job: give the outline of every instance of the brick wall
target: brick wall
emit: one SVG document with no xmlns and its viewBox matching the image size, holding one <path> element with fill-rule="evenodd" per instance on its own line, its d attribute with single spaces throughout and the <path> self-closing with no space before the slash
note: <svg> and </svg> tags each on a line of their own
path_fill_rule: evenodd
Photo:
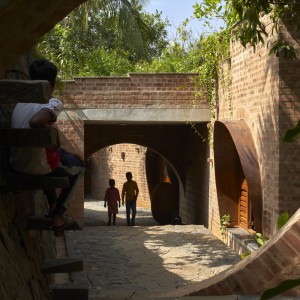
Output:
<svg viewBox="0 0 300 300">
<path fill-rule="evenodd" d="M 136 144 L 119 144 L 117 145 L 112 145 L 100 150 L 93 154 L 91 165 L 91 195 L 93 199 L 102 200 L 104 199 L 105 191 L 109 186 L 108 182 L 112 177 L 116 182 L 116 186 L 119 190 L 121 194 L 123 184 L 126 180 L 125 174 L 129 171 L 133 173 L 133 179 L 138 183 L 139 191 L 139 195 L 137 203 L 138 207 L 151 208 L 150 198 L 146 175 L 146 169 L 145 161 L 147 148 Z M 125 155 L 124 159 L 121 157 L 123 152 Z"/>
<path fill-rule="evenodd" d="M 262 185 L 263 221 L 263 233 L 270 237 L 276 232 L 276 222 L 278 214 L 283 211 L 293 212 L 298 208 L 299 190 L 299 168 L 298 164 L 299 150 L 294 144 L 288 145 L 282 143 L 282 137 L 285 131 L 294 125 L 299 118 L 298 62 L 291 62 L 282 57 L 270 56 L 266 47 L 258 46 L 255 52 L 251 47 L 243 48 L 238 42 L 231 45 L 231 81 L 230 94 L 224 87 L 220 88 L 220 97 L 217 109 L 217 119 L 220 121 L 244 119 L 250 129 L 258 156 Z M 213 151 L 207 144 L 194 148 L 193 134 L 185 133 L 176 137 L 173 132 L 167 132 L 169 145 L 165 140 L 165 132 L 158 129 L 140 126 L 125 132 L 119 127 L 110 126 L 107 132 L 106 125 L 94 122 L 93 129 L 89 123 L 84 123 L 85 147 L 85 157 L 89 156 L 98 151 L 103 151 L 99 159 L 103 161 L 106 148 L 118 144 L 132 143 L 152 148 L 172 163 L 182 182 L 180 192 L 182 215 L 185 222 L 200 222 L 212 229 L 215 234 L 219 235 L 219 208 L 215 184 L 214 163 L 207 163 L 207 158 L 213 157 Z M 130 77 L 77 78 L 73 81 L 67 83 L 62 95 L 66 107 L 71 113 L 73 109 L 129 108 L 174 108 L 207 107 L 204 99 L 195 99 L 194 90 L 190 82 L 191 74 L 130 74 Z M 102 199 L 103 187 L 93 192 L 96 198 Z M 153 143 L 153 139 L 157 139 L 159 145 Z M 288 179 L 289 185 L 281 184 Z M 208 135 L 205 127 L 202 134 Z M 178 154 L 171 153 L 175 148 Z M 134 163 L 140 165 L 140 160 Z M 106 181 L 109 176 L 105 174 Z M 92 189 L 98 189 L 93 185 Z"/>
<path fill-rule="evenodd" d="M 279 128 L 278 128 L 279 144 L 279 211 L 286 211 L 293 213 L 300 205 L 300 183 L 300 139 L 292 143 L 283 143 L 282 138 L 287 130 L 295 126 L 300 119 L 300 56 L 296 60 L 279 57 L 279 72 L 280 80 L 279 87 L 278 120 Z M 294 27 L 287 20 L 286 26 L 282 25 L 281 30 L 285 39 L 295 46 L 300 54 L 300 33 L 294 31 Z"/>
<path fill-rule="evenodd" d="M 181 213 L 186 223 L 207 223 L 208 187 L 208 181 L 202 180 L 207 169 L 207 138 L 204 143 L 190 125 L 145 125 L 125 126 L 101 124 L 101 120 L 94 120 L 90 122 L 81 121 L 75 122 L 72 113 L 75 109 L 132 108 L 207 108 L 206 100 L 195 97 L 195 88 L 190 81 L 196 74 L 130 74 L 128 78 L 120 77 L 79 78 L 67 83 L 62 93 L 59 97 L 64 101 L 65 107 L 68 111 L 69 121 L 60 120 L 60 128 L 65 137 L 62 142 L 69 148 L 85 155 L 85 159 L 91 155 L 91 166 L 86 172 L 86 193 L 97 199 L 102 200 L 110 177 L 114 177 L 117 182 L 117 186 L 121 189 L 121 185 L 125 180 L 125 173 L 130 168 L 141 189 L 138 205 L 150 208 L 150 192 L 145 173 L 145 154 L 148 149 L 155 151 L 167 160 L 173 168 L 178 177 L 181 184 Z M 83 194 L 81 190 L 77 198 L 71 204 L 69 213 L 83 219 Z M 199 126 L 201 134 L 205 139 L 207 135 L 207 128 L 204 124 Z M 196 193 L 191 187 L 196 184 L 201 187 Z M 121 159 L 120 152 L 126 152 L 125 161 Z M 201 180 L 196 176 L 201 174 Z M 187 186 L 188 193 L 184 194 Z M 139 153 L 135 150 L 139 146 Z M 196 215 L 192 213 L 197 210 Z"/>
<path fill-rule="evenodd" d="M 278 215 L 283 211 L 287 211 L 293 214 L 299 206 L 299 161 L 300 153 L 299 140 L 291 144 L 282 143 L 282 138 L 287 129 L 293 127 L 299 119 L 299 75 L 299 60 L 294 61 L 283 57 L 269 56 L 268 49 L 260 44 L 255 52 L 251 46 L 244 48 L 238 43 L 232 43 L 231 48 L 231 99 L 227 97 L 229 93 L 222 94 L 223 89 L 220 89 L 219 111 L 218 115 L 219 121 L 244 119 L 251 131 L 258 156 L 262 185 L 263 219 L 263 233 L 268 236 L 272 236 L 276 231 L 276 223 Z M 211 221 L 216 234 L 219 226 L 218 204 L 214 183 L 214 172 L 210 178 L 210 189 Z M 292 33 L 294 45 L 299 39 L 299 34 Z"/>
<path fill-rule="evenodd" d="M 74 108 L 78 107 L 83 108 L 193 108 L 206 108 L 207 104 L 205 100 L 195 96 L 194 92 L 195 88 L 190 80 L 197 74 L 145 74 L 133 73 L 126 77 L 107 77 L 85 78 L 75 78 L 74 81 L 67 82 L 64 90 L 62 96 L 66 108 Z"/>
<path fill-rule="evenodd" d="M 263 226 L 265 235 L 269 235 L 274 233 L 274 223 L 278 214 L 278 183 L 279 162 L 278 143 L 278 123 L 277 119 L 278 107 L 278 86 L 279 82 L 278 73 L 278 60 L 275 56 L 269 57 L 268 50 L 264 47 L 258 47 L 255 53 L 251 47 L 245 48 L 238 44 L 232 44 L 232 50 L 231 72 L 232 78 L 232 119 L 244 119 L 251 130 L 258 156 L 263 188 L 262 194 L 264 207 Z"/>
</svg>

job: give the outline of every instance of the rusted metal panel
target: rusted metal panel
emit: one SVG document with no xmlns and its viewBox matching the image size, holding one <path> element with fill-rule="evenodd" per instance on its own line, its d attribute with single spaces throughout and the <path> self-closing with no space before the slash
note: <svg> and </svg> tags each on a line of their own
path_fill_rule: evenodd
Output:
<svg viewBox="0 0 300 300">
<path fill-rule="evenodd" d="M 261 232 L 262 228 L 262 198 L 261 179 L 257 155 L 253 139 L 250 130 L 245 121 L 241 120 L 237 121 L 216 121 L 214 127 L 214 149 L 217 191 L 220 210 L 220 214 L 228 213 L 236 214 L 236 210 L 232 207 L 237 201 L 236 196 L 240 189 L 243 180 L 242 176 L 243 174 L 248 184 L 248 195 L 252 202 L 252 206 L 256 230 Z"/>
<path fill-rule="evenodd" d="M 165 182 L 160 182 L 156 187 L 153 192 L 151 196 L 151 207 L 152 215 L 155 221 L 162 225 L 171 224 L 173 217 L 178 215 L 179 211 L 179 201 L 178 186 Z"/>
</svg>

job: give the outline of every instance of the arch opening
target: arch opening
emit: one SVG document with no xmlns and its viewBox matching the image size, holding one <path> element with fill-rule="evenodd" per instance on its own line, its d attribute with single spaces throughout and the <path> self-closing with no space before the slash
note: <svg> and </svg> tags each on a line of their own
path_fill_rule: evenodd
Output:
<svg viewBox="0 0 300 300">
<path fill-rule="evenodd" d="M 261 232 L 262 228 L 262 203 L 261 180 L 257 156 L 255 147 L 251 133 L 246 123 L 242 119 L 241 121 L 221 122 L 216 120 L 214 128 L 214 155 L 217 193 L 220 217 L 228 213 L 237 226 L 247 229 L 253 229 Z"/>
<path fill-rule="evenodd" d="M 180 224 L 181 220 L 179 210 L 179 205 L 180 201 L 179 196 L 179 181 L 177 177 L 176 173 L 173 168 L 167 160 L 158 153 L 148 148 L 146 155 L 146 165 L 147 179 L 149 190 L 151 206 L 152 215 L 156 222 L 162 225 L 169 224 Z"/>
<path fill-rule="evenodd" d="M 121 192 L 123 184 L 126 180 L 125 175 L 127 171 L 132 172 L 134 181 L 137 181 L 140 191 L 138 199 L 137 206 L 151 210 L 154 220 L 160 224 L 168 224 L 172 223 L 172 216 L 178 218 L 179 214 L 179 203 L 184 199 L 180 199 L 180 195 L 184 194 L 179 192 L 184 188 L 176 170 L 167 159 L 158 152 L 152 149 L 136 144 L 121 143 L 110 145 L 95 152 L 89 156 L 90 163 L 85 175 L 85 197 L 102 201 L 107 187 L 108 187 L 108 180 L 112 178 L 116 180 L 116 186 Z"/>
</svg>

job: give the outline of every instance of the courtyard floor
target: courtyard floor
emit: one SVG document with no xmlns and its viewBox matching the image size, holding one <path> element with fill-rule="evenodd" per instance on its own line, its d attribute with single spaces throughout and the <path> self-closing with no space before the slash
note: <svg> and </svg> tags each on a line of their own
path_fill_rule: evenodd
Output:
<svg viewBox="0 0 300 300">
<path fill-rule="evenodd" d="M 107 209 L 103 207 L 103 202 L 90 200 L 85 202 L 85 221 L 83 230 L 65 232 L 68 248 L 69 256 L 79 256 L 83 258 L 84 266 L 84 272 L 72 273 L 72 281 L 85 284 L 90 287 L 89 299 L 154 299 L 161 294 L 210 277 L 224 270 L 240 261 L 239 255 L 231 250 L 220 240 L 202 225 L 171 225 L 159 226 L 153 219 L 150 212 L 144 209 L 138 209 L 135 227 L 127 226 L 124 206 L 119 209 L 116 226 L 107 226 Z"/>
</svg>

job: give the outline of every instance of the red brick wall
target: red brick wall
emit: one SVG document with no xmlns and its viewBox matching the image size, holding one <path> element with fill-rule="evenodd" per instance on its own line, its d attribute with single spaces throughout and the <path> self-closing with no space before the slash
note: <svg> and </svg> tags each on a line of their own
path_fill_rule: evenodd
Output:
<svg viewBox="0 0 300 300">
<path fill-rule="evenodd" d="M 191 126 L 186 124 L 170 126 L 114 126 L 104 125 L 94 120 L 93 124 L 82 121 L 61 121 L 61 128 L 66 137 L 62 143 L 71 143 L 68 147 L 85 155 L 85 158 L 92 155 L 90 168 L 86 171 L 86 192 L 91 193 L 94 198 L 102 200 L 109 177 L 114 177 L 120 190 L 125 178 L 126 171 L 132 171 L 134 178 L 139 184 L 141 191 L 139 198 L 138 205 L 150 208 L 150 195 L 145 174 L 145 157 L 146 147 L 158 153 L 172 165 L 179 179 L 181 186 L 180 192 L 181 212 L 184 222 L 191 223 L 207 224 L 208 214 L 208 181 L 205 176 L 207 169 L 207 138 L 204 143 Z M 201 108 L 207 108 L 206 100 L 195 98 L 195 89 L 191 83 L 192 74 L 131 74 L 128 78 L 121 77 L 77 78 L 71 82 L 67 82 L 66 87 L 60 97 L 64 102 L 70 119 L 74 118 L 73 109 L 100 108 Z M 72 202 L 69 213 L 74 215 L 83 217 L 83 185 L 78 196 L 78 199 Z M 204 139 L 207 134 L 207 126 L 203 124 L 200 131 Z M 126 153 L 125 161 L 121 160 L 120 151 Z M 196 192 L 192 189 L 193 185 L 200 187 Z M 137 146 L 141 149 L 137 156 L 136 150 Z M 75 129 L 71 129 L 73 124 Z"/>
<path fill-rule="evenodd" d="M 296 60 L 279 57 L 279 74 L 280 78 L 279 91 L 278 121 L 279 125 L 279 181 L 279 211 L 287 211 L 293 213 L 300 205 L 300 137 L 294 143 L 283 143 L 282 138 L 287 130 L 295 126 L 300 119 L 300 36 L 300 32 L 295 32 L 293 26 L 287 22 L 288 30 L 283 25 L 281 29 L 285 39 L 295 46 L 298 52 L 298 57 Z"/>
<path fill-rule="evenodd" d="M 138 207 L 150 208 L 151 206 L 146 174 L 145 166 L 145 157 L 147 148 L 139 145 L 131 144 L 118 144 L 116 145 L 112 145 L 100 150 L 93 154 L 91 166 L 91 195 L 93 199 L 102 200 L 104 199 L 105 192 L 109 185 L 108 184 L 109 179 L 113 178 L 116 182 L 116 186 L 119 190 L 121 194 L 123 184 L 126 180 L 125 174 L 129 171 L 133 173 L 133 179 L 137 182 L 139 189 L 139 195 L 137 203 Z M 120 155 L 125 152 L 124 161 Z"/>
<path fill-rule="evenodd" d="M 227 94 L 222 94 L 223 89 L 220 89 L 219 120 L 245 120 L 251 131 L 254 140 L 259 162 L 262 184 L 263 220 L 263 233 L 268 236 L 272 236 L 276 231 L 276 223 L 278 215 L 283 211 L 287 211 L 293 214 L 299 207 L 300 192 L 299 187 L 300 178 L 299 167 L 300 152 L 299 141 L 291 144 L 283 143 L 282 138 L 287 129 L 293 127 L 300 118 L 299 106 L 300 98 L 299 81 L 300 83 L 299 60 L 292 60 L 282 57 L 270 56 L 266 47 L 258 46 L 255 52 L 251 46 L 244 48 L 238 43 L 232 43 L 231 48 L 231 92 L 231 100 Z M 214 171 L 210 178 L 210 216 L 212 227 L 216 234 L 219 230 L 219 211 L 214 182 Z M 297 35 L 293 35 L 295 43 Z"/>
<path fill-rule="evenodd" d="M 195 96 L 193 85 L 190 80 L 197 75 L 193 74 L 141 74 L 135 73 L 128 76 L 130 77 L 109 77 L 87 78 L 77 78 L 73 81 L 67 82 L 65 90 L 63 92 L 62 96 L 66 108 L 139 108 L 181 108 L 202 107 L 206 108 L 207 104 L 205 100 Z"/>
<path fill-rule="evenodd" d="M 218 113 L 218 121 L 244 119 L 251 130 L 258 156 L 262 181 L 263 229 L 265 235 L 271 236 L 275 233 L 277 216 L 282 211 L 294 212 L 299 205 L 299 141 L 290 145 L 282 143 L 282 136 L 287 129 L 295 124 L 299 117 L 299 61 L 290 62 L 281 57 L 269 56 L 266 47 L 258 46 L 255 53 L 251 47 L 244 48 L 236 42 L 231 47 L 232 54 L 231 63 L 231 80 L 230 93 L 220 94 Z M 100 150 L 104 153 L 106 147 L 116 144 L 132 143 L 152 148 L 174 163 L 176 169 L 182 182 L 181 191 L 181 212 L 185 222 L 195 223 L 200 222 L 219 234 L 219 211 L 215 185 L 214 164 L 207 164 L 207 159 L 213 156 L 212 149 L 208 148 L 207 141 L 197 146 L 193 138 L 193 131 L 176 134 L 168 131 L 170 144 L 165 143 L 165 137 L 159 129 L 149 132 L 147 127 L 137 127 L 129 132 L 124 132 L 123 137 L 119 137 L 120 127 L 110 127 L 108 133 L 102 124 L 93 128 L 85 123 L 85 155 L 88 156 Z M 184 74 L 132 74 L 126 78 L 107 77 L 99 78 L 78 78 L 68 83 L 62 95 L 66 107 L 70 112 L 77 108 L 176 108 L 207 107 L 206 101 L 195 98 L 193 88 L 189 83 L 190 77 L 196 75 Z M 96 198 L 102 199 L 104 182 L 98 192 L 93 191 Z M 78 125 L 77 132 L 84 132 Z M 140 165 L 141 161 L 135 161 L 134 165 Z M 94 186 L 87 189 L 98 189 Z M 208 133 L 202 128 L 204 135 Z M 137 173 L 138 178 L 144 177 Z M 107 173 L 103 178 L 109 178 Z M 174 149 L 177 154 L 171 153 Z M 155 138 L 157 142 L 153 145 Z"/>
<path fill-rule="evenodd" d="M 233 43 L 231 49 L 232 56 L 231 63 L 231 101 L 231 105 L 227 106 L 225 101 L 220 101 L 220 120 L 229 120 L 244 119 L 251 130 L 258 155 L 263 189 L 263 204 L 264 208 L 263 221 L 264 234 L 269 235 L 274 233 L 275 218 L 279 211 L 278 207 L 279 203 L 278 178 L 279 173 L 278 133 L 278 122 L 277 118 L 278 110 L 278 86 L 279 82 L 278 73 L 278 60 L 275 56 L 270 57 L 266 48 L 261 46 L 257 48 L 255 53 L 251 47 L 243 48 L 239 43 Z"/>
</svg>

